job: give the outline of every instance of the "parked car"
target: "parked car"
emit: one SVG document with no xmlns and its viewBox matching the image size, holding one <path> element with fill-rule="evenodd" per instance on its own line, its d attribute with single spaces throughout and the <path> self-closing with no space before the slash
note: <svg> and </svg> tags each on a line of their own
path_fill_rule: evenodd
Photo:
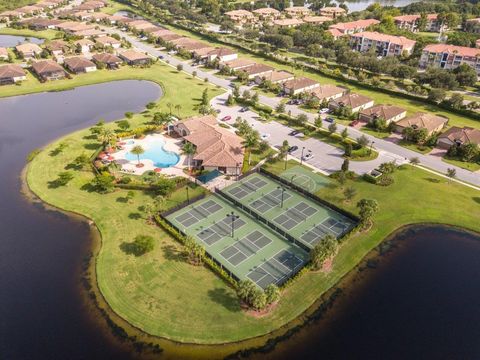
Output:
<svg viewBox="0 0 480 360">
<path fill-rule="evenodd" d="M 305 133 L 299 132 L 293 136 L 297 137 L 295 138 L 302 138 L 306 135 L 303 134 Z"/>
<path fill-rule="evenodd" d="M 242 107 L 239 112 L 243 113 L 249 110 L 249 108 L 247 107 Z"/>
<path fill-rule="evenodd" d="M 303 157 L 303 161 L 307 161 L 313 159 L 314 157 L 313 153 L 311 152 L 307 152 Z"/>
<path fill-rule="evenodd" d="M 231 120 L 231 116 L 226 116 L 221 119 L 223 121 L 227 121 Z"/>
<path fill-rule="evenodd" d="M 350 122 L 349 126 L 353 127 L 356 126 L 359 122 L 359 120 L 352 120 L 354 121 Z"/>
<path fill-rule="evenodd" d="M 297 130 L 294 130 L 292 131 L 287 135 L 291 136 L 295 136 L 301 132 Z"/>
<path fill-rule="evenodd" d="M 319 110 L 319 113 L 322 114 L 327 114 L 331 111 L 330 110 L 329 108 L 323 108 Z"/>
<path fill-rule="evenodd" d="M 325 118 L 325 121 L 333 124 L 334 122 L 335 124 L 335 119 L 332 117 L 329 117 Z"/>
<path fill-rule="evenodd" d="M 267 133 L 263 133 L 262 135 L 261 133 L 261 139 L 264 140 L 268 139 L 270 136 L 271 135 Z"/>
<path fill-rule="evenodd" d="M 164 59 L 164 56 L 163 55 L 159 55 L 158 58 L 160 59 Z"/>
<path fill-rule="evenodd" d="M 291 146 L 288 150 L 288 153 L 292 153 L 297 150 L 298 150 L 298 146 L 294 145 L 295 146 Z"/>
</svg>

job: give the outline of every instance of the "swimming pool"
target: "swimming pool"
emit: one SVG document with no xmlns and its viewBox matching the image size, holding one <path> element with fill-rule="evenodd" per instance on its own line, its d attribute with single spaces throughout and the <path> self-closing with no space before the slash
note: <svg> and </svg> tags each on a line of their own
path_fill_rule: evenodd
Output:
<svg viewBox="0 0 480 360">
<path fill-rule="evenodd" d="M 140 156 L 140 160 L 149 160 L 153 161 L 155 167 L 161 168 L 165 168 L 173 166 L 177 164 L 180 159 L 179 155 L 173 152 L 164 149 L 165 142 L 160 139 L 156 138 L 157 139 L 149 139 L 149 141 L 129 141 L 129 145 L 133 143 L 141 145 L 144 148 L 145 152 Z M 137 162 L 137 156 L 128 151 L 125 155 L 125 159 L 133 162 Z"/>
</svg>

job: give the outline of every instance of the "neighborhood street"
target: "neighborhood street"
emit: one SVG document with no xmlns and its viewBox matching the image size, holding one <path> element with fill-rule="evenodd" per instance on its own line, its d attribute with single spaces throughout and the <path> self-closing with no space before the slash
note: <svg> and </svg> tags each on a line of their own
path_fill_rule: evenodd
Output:
<svg viewBox="0 0 480 360">
<path fill-rule="evenodd" d="M 479 174 L 443 162 L 440 157 L 432 155 L 424 155 L 379 138 L 364 133 L 356 129 L 347 126 L 350 138 L 356 138 L 365 135 L 376 150 L 380 155 L 376 160 L 362 163 L 353 161 L 351 167 L 355 172 L 362 173 L 367 172 L 382 162 L 395 160 L 399 163 L 408 161 L 415 156 L 420 160 L 420 165 L 433 170 L 441 174 L 446 174 L 448 168 L 454 168 L 456 172 L 456 178 L 476 186 L 480 186 L 480 178 Z M 311 161 L 312 165 L 325 172 L 331 172 L 339 169 L 343 160 L 340 156 L 341 150 L 314 139 L 304 141 L 287 136 L 289 129 L 279 124 L 273 123 L 266 124 L 253 122 L 253 118 L 248 119 L 260 132 L 267 132 L 271 134 L 269 141 L 273 146 L 287 139 L 291 145 L 304 146 L 314 152 L 315 156 Z M 125 38 L 135 47 L 157 58 L 161 56 L 163 61 L 168 61 L 174 68 L 179 64 L 183 64 L 183 71 L 192 74 L 194 70 L 201 79 L 207 78 L 210 83 L 231 90 L 231 82 L 226 79 L 220 78 L 211 73 L 203 71 L 197 67 L 191 66 L 187 61 L 178 59 L 167 54 L 167 52 L 156 49 L 154 45 L 142 41 L 134 36 L 115 28 L 106 28 L 109 32 L 116 33 Z M 293 116 L 301 114 L 306 114 L 311 123 L 317 115 L 303 111 L 296 106 L 286 105 L 286 112 L 290 111 Z M 281 102 L 281 98 L 275 98 L 259 95 L 259 102 L 274 108 Z M 214 106 L 222 111 L 222 114 L 231 114 L 233 120 L 237 117 L 238 107 L 228 109 L 218 104 L 218 99 L 214 101 Z M 338 133 L 346 127 L 337 123 Z M 242 92 L 249 87 L 242 87 L 240 91 Z M 246 118 L 246 113 L 241 113 L 242 118 Z M 295 152 L 293 156 L 300 157 Z"/>
</svg>

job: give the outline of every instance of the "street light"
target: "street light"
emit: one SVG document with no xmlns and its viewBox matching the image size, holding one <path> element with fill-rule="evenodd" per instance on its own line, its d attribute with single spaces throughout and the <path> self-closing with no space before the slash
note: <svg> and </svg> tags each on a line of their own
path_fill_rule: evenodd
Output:
<svg viewBox="0 0 480 360">
<path fill-rule="evenodd" d="M 375 142 L 376 141 L 372 141 L 370 145 L 369 155 L 371 155 L 373 145 Z"/>
<path fill-rule="evenodd" d="M 234 236 L 234 222 L 240 217 L 237 215 L 235 215 L 233 211 L 231 213 L 226 215 L 228 219 L 229 216 L 231 220 L 231 233 L 232 239 Z"/>
<path fill-rule="evenodd" d="M 281 195 L 281 208 L 283 208 L 284 198 L 284 192 L 287 190 L 282 186 L 278 186 L 277 189 L 282 190 Z"/>
<path fill-rule="evenodd" d="M 303 161 L 303 159 L 305 147 L 302 147 L 301 158 L 300 165 L 302 165 Z"/>
</svg>

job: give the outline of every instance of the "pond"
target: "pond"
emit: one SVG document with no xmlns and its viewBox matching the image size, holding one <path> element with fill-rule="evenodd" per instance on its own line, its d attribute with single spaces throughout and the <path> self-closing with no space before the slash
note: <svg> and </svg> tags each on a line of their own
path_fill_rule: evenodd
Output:
<svg viewBox="0 0 480 360">
<path fill-rule="evenodd" d="M 383 255 L 376 255 L 362 264 L 361 269 L 348 276 L 341 286 L 342 291 L 333 303 L 333 307 L 310 325 L 305 326 L 301 331 L 288 340 L 279 344 L 273 352 L 258 357 L 264 359 L 319 359 L 319 354 L 326 359 L 480 359 L 480 344 L 478 340 L 480 335 L 480 284 L 477 280 L 480 275 L 480 236 L 440 226 L 413 227 L 395 236 L 390 251 L 385 252 L 387 243 L 383 247 Z"/>
<path fill-rule="evenodd" d="M 5 47 L 7 48 L 16 46 L 23 43 L 29 42 L 30 43 L 41 44 L 46 40 L 42 39 L 33 37 L 28 37 L 13 35 L 6 35 L 0 34 L 0 47 Z"/>
<path fill-rule="evenodd" d="M 148 102 L 157 100 L 162 94 L 161 88 L 152 82 L 142 81 L 120 81 L 83 87 L 69 91 L 45 93 L 0 99 L 0 273 L 0 359 L 120 359 L 129 357 L 116 346 L 109 344 L 96 324 L 91 321 L 79 295 L 79 269 L 91 243 L 90 227 L 84 222 L 74 220 L 58 212 L 45 210 L 41 205 L 34 205 L 22 196 L 20 177 L 28 153 L 61 136 L 92 125 L 102 118 L 108 121 L 121 118 L 126 111 L 140 112 Z"/>
<path fill-rule="evenodd" d="M 408 5 L 412 3 L 422 1 L 420 0 L 347 0 L 343 1 L 341 0 L 337 0 L 332 2 L 335 4 L 344 4 L 349 8 L 349 12 L 360 11 L 365 10 L 369 6 L 374 3 L 378 3 L 383 6 L 389 6 L 402 7 Z"/>
</svg>

